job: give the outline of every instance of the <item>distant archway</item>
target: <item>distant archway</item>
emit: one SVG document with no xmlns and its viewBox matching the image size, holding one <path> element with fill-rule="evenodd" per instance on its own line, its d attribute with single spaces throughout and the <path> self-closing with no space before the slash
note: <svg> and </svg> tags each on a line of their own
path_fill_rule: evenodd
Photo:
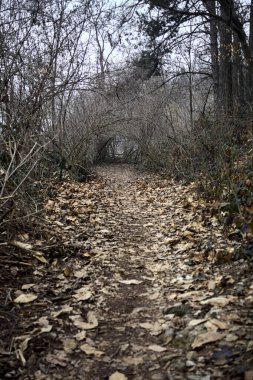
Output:
<svg viewBox="0 0 253 380">
<path fill-rule="evenodd" d="M 138 163 L 140 156 L 140 148 L 138 143 L 133 139 L 129 137 L 122 135 L 118 134 L 112 137 L 105 141 L 102 145 L 99 150 L 97 158 L 98 163 L 99 162 L 122 163 Z"/>
</svg>

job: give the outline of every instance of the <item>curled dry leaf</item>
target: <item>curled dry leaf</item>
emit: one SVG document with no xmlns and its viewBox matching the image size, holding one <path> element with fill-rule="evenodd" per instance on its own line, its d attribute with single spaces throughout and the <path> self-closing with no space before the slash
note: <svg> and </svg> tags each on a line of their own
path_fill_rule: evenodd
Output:
<svg viewBox="0 0 253 380">
<path fill-rule="evenodd" d="M 68 305 L 64 305 L 64 306 L 61 310 L 54 312 L 51 313 L 52 318 L 54 318 L 54 319 L 59 317 L 60 316 L 64 314 L 66 314 L 70 313 L 73 309 L 74 308 Z"/>
<path fill-rule="evenodd" d="M 131 284 L 136 285 L 143 283 L 142 282 L 142 281 L 134 279 L 129 279 L 131 280 L 119 280 L 120 283 L 128 285 L 133 285 Z"/>
<path fill-rule="evenodd" d="M 98 325 L 98 321 L 94 313 L 94 312 L 89 311 L 87 315 L 87 321 L 89 322 L 84 322 L 81 316 L 79 315 L 71 316 L 69 317 L 73 322 L 74 325 L 79 328 L 83 330 L 90 330 L 96 328 Z"/>
<path fill-rule="evenodd" d="M 16 298 L 14 300 L 15 303 L 20 303 L 20 304 L 33 302 L 34 300 L 38 298 L 38 296 L 36 294 L 32 293 L 23 293 L 21 294 Z"/>
</svg>

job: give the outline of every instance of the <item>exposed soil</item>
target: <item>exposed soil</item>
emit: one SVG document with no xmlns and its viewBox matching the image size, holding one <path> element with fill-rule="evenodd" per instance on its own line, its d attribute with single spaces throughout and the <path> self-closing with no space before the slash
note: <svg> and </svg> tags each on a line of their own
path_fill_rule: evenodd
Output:
<svg viewBox="0 0 253 380">
<path fill-rule="evenodd" d="M 30 234 L 21 230 L 16 240 L 24 246 L 1 246 L 0 309 L 0 379 L 17 379 L 144 380 L 172 380 L 253 379 L 253 288 L 252 263 L 241 251 L 241 243 L 230 236 L 237 236 L 223 230 L 215 216 L 211 214 L 206 204 L 195 197 L 193 186 L 186 186 L 158 176 L 138 173 L 131 167 L 122 165 L 97 167 L 98 177 L 86 184 L 66 183 L 54 188 L 54 196 L 46 203 L 43 233 L 31 242 Z"/>
</svg>

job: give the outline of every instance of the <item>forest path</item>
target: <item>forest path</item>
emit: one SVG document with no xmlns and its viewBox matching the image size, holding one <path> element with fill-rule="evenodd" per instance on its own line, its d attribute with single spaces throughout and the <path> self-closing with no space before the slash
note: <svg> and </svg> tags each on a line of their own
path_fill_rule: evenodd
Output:
<svg viewBox="0 0 253 380">
<path fill-rule="evenodd" d="M 16 295 L 34 294 L 36 298 L 32 303 L 29 299 L 19 305 L 22 318 L 18 336 L 14 341 L 16 359 L 8 362 L 8 370 L 1 378 L 48 380 L 59 379 L 102 380 L 172 380 L 252 379 L 253 370 L 252 355 L 253 346 L 252 323 L 252 303 L 253 297 L 252 264 L 244 258 L 236 257 L 238 244 L 230 238 L 225 238 L 215 217 L 209 216 L 205 204 L 195 198 L 192 186 L 185 186 L 154 175 L 140 174 L 127 166 L 104 166 L 97 169 L 99 177 L 86 184 L 66 183 L 57 188 L 57 196 L 46 203 L 49 266 L 39 265 L 23 283 Z M 17 370 L 17 359 L 23 364 Z"/>
</svg>

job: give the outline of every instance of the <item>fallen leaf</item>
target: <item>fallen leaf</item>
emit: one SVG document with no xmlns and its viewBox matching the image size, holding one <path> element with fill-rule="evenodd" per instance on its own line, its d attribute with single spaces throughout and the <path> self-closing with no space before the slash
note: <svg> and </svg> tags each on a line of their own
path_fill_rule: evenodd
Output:
<svg viewBox="0 0 253 380">
<path fill-rule="evenodd" d="M 212 280 L 208 281 L 208 285 L 207 283 L 208 287 L 208 290 L 214 290 L 216 287 L 216 282 Z"/>
<path fill-rule="evenodd" d="M 77 278 L 86 278 L 88 276 L 87 271 L 86 269 L 82 269 L 77 271 L 74 273 L 74 276 Z"/>
<path fill-rule="evenodd" d="M 36 285 L 34 284 L 26 284 L 22 285 L 21 289 L 24 290 L 28 290 Z"/>
<path fill-rule="evenodd" d="M 192 346 L 193 349 L 198 348 L 204 345 L 209 343 L 218 341 L 222 339 L 227 335 L 215 332 L 209 332 L 198 335 L 194 340 L 194 341 L 191 346 Z"/>
<path fill-rule="evenodd" d="M 87 322 L 86 323 L 80 315 L 71 316 L 69 317 L 73 322 L 74 325 L 79 328 L 83 330 L 90 330 L 96 328 L 98 325 L 98 321 L 94 313 L 90 311 L 87 315 Z"/>
<path fill-rule="evenodd" d="M 76 294 L 73 297 L 78 301 L 85 301 L 91 298 L 92 296 L 92 294 L 90 290 L 89 291 L 89 287 L 83 287 L 75 291 Z"/>
<path fill-rule="evenodd" d="M 149 330 L 151 335 L 156 336 L 160 335 L 161 333 L 164 329 L 159 322 L 151 323 L 148 322 L 144 323 L 140 323 L 139 326 L 147 330 Z"/>
<path fill-rule="evenodd" d="M 60 315 L 70 313 L 73 309 L 74 308 L 68 305 L 65 305 L 61 310 L 54 312 L 51 313 L 52 318 L 54 318 L 54 319 L 60 316 Z"/>
<path fill-rule="evenodd" d="M 14 300 L 15 303 L 20 303 L 20 304 L 24 303 L 28 303 L 32 302 L 39 297 L 36 294 L 32 293 L 23 293 L 21 294 L 15 299 Z"/>
<path fill-rule="evenodd" d="M 155 345 L 150 345 L 149 344 L 148 349 L 155 352 L 163 352 L 167 350 L 167 348 L 157 345 L 153 344 Z"/>
<path fill-rule="evenodd" d="M 189 328 L 190 327 L 194 327 L 207 321 L 207 319 L 194 319 L 192 320 L 188 323 Z"/>
<path fill-rule="evenodd" d="M 31 340 L 32 336 L 24 335 L 22 336 L 21 336 L 14 338 L 14 345 L 17 358 L 21 361 L 22 365 L 25 366 L 26 364 L 26 360 L 24 354 L 24 353 L 28 346 L 29 341 Z"/>
<path fill-rule="evenodd" d="M 246 371 L 244 375 L 244 380 L 253 380 L 253 370 L 248 370 L 250 371 Z"/>
<path fill-rule="evenodd" d="M 228 325 L 227 323 L 217 319 L 214 318 L 209 320 L 208 321 L 205 325 L 205 327 L 209 328 L 207 327 L 209 326 L 212 330 L 212 325 L 214 330 L 215 326 L 217 331 L 217 328 L 221 330 L 225 330 L 228 329 Z"/>
<path fill-rule="evenodd" d="M 39 325 L 40 329 L 39 334 L 49 332 L 51 331 L 53 326 L 51 325 L 50 324 L 46 316 L 44 317 L 42 317 L 38 319 L 35 323 Z"/>
<path fill-rule="evenodd" d="M 161 293 L 160 292 L 156 292 L 148 296 L 149 301 L 150 300 L 154 300 L 158 299 L 161 295 Z"/>
<path fill-rule="evenodd" d="M 118 372 L 113 373 L 109 378 L 109 380 L 127 380 L 128 378 L 123 374 L 117 371 Z"/>
<path fill-rule="evenodd" d="M 9 244 L 14 246 L 23 250 L 31 251 L 33 248 L 32 244 L 20 242 L 20 241 L 13 240 L 9 242 Z"/>
<path fill-rule="evenodd" d="M 33 257 L 34 257 L 39 261 L 43 263 L 48 264 L 48 262 L 42 253 L 42 252 L 37 251 L 33 251 L 31 252 Z"/>
<path fill-rule="evenodd" d="M 119 280 L 120 283 L 128 285 L 137 284 L 135 285 L 140 284 L 142 283 L 142 281 L 134 279 L 130 279 L 132 280 Z"/>
<path fill-rule="evenodd" d="M 80 348 L 80 349 L 88 355 L 93 355 L 97 357 L 100 357 L 105 354 L 104 353 L 103 351 L 100 351 L 86 343 L 86 344 L 81 345 Z"/>
<path fill-rule="evenodd" d="M 231 333 L 227 335 L 225 339 L 227 342 L 234 342 L 238 340 L 239 339 L 237 335 Z"/>
<path fill-rule="evenodd" d="M 70 267 L 68 266 L 64 268 L 63 272 L 64 276 L 68 278 L 69 277 L 73 276 L 73 269 Z"/>
<path fill-rule="evenodd" d="M 203 305 L 205 305 L 209 304 L 213 306 L 225 306 L 232 302 L 237 298 L 233 296 L 226 296 L 228 297 L 222 296 L 217 296 L 219 297 L 215 297 L 205 300 L 201 301 L 200 303 Z"/>
<path fill-rule="evenodd" d="M 58 365 L 62 367 L 66 367 L 68 359 L 66 354 L 64 351 L 56 350 L 52 353 L 49 353 L 46 357 L 47 362 L 52 363 L 50 364 Z"/>
<path fill-rule="evenodd" d="M 81 341 L 85 339 L 86 337 L 86 331 L 81 331 L 75 335 L 74 336 L 77 341 Z"/>
<path fill-rule="evenodd" d="M 143 358 L 139 357 L 126 357 L 122 359 L 124 363 L 128 364 L 129 365 L 135 365 L 135 366 L 139 365 L 143 363 Z"/>
<path fill-rule="evenodd" d="M 67 353 L 72 353 L 75 349 L 77 347 L 77 343 L 74 339 L 70 338 L 68 338 L 63 341 L 64 352 L 65 351 Z"/>
</svg>

